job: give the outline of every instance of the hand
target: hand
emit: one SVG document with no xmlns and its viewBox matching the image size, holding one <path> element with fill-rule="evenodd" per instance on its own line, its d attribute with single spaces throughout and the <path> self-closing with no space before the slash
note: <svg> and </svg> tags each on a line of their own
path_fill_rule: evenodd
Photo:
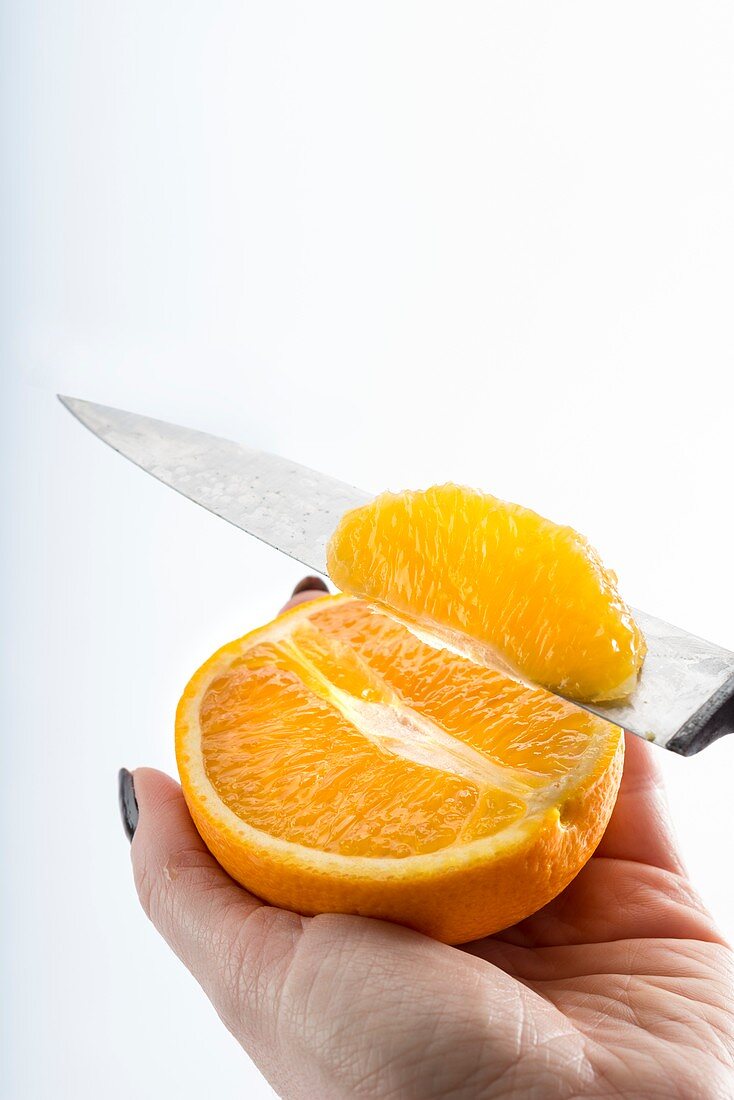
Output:
<svg viewBox="0 0 734 1100">
<path fill-rule="evenodd" d="M 624 775 L 614 814 L 598 851 L 569 887 L 543 910 L 505 932 L 457 949 L 401 927 L 368 918 L 334 915 L 306 918 L 266 905 L 235 884 L 210 855 L 193 826 L 178 785 L 162 773 L 142 768 L 133 773 L 136 805 L 128 800 L 128 816 L 140 813 L 131 848 L 135 880 L 142 906 L 164 938 L 200 983 L 226 1025 L 282 1097 L 302 1098 L 377 1097 L 381 1098 L 624 1097 L 692 1100 L 734 1096 L 734 958 L 686 876 L 671 833 L 653 749 L 629 735 Z M 321 593 L 302 590 L 287 606 Z"/>
</svg>

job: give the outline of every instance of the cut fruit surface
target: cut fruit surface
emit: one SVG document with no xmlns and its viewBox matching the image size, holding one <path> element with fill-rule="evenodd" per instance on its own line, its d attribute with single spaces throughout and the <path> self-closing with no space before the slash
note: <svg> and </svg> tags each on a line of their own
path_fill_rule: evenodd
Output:
<svg viewBox="0 0 734 1100">
<path fill-rule="evenodd" d="M 541 907 L 567 885 L 597 845 L 612 809 L 621 774 L 622 731 L 558 698 L 418 639 L 405 626 L 356 599 L 340 596 L 307 602 L 214 654 L 192 678 L 179 704 L 176 726 L 177 757 L 184 795 L 201 836 L 230 875 L 266 901 L 304 913 L 343 912 L 393 919 L 450 942 L 462 942 L 503 928 Z"/>
<path fill-rule="evenodd" d="M 618 592 L 616 575 L 606 568 L 585 538 L 569 527 L 560 526 L 523 507 L 463 487 L 448 484 L 417 492 L 387 493 L 343 516 L 328 547 L 328 570 L 333 581 L 341 590 L 385 607 L 405 620 L 435 632 L 458 645 L 464 644 L 477 660 L 503 658 L 511 669 L 527 679 L 573 699 L 587 702 L 620 699 L 632 692 L 645 654 L 645 640 Z"/>
</svg>

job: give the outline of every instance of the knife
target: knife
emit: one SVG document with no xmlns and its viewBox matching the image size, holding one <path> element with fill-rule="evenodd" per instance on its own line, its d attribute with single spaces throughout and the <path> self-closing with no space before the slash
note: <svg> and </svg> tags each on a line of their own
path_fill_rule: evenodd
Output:
<svg viewBox="0 0 734 1100">
<path fill-rule="evenodd" d="M 59 394 L 64 406 L 100 439 L 154 477 L 201 506 L 321 574 L 326 575 L 326 543 L 344 512 L 369 502 L 371 495 L 357 488 L 280 457 L 184 427 Z M 726 733 L 734 732 L 734 653 L 684 631 L 634 608 L 633 614 L 647 641 L 647 653 L 635 692 L 625 702 L 614 704 L 577 704 L 654 743 L 685 756 L 695 754 Z"/>
</svg>

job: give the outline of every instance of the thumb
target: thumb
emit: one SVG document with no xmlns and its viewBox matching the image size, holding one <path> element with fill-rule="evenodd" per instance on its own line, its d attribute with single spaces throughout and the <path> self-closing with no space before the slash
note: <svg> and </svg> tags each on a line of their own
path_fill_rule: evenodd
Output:
<svg viewBox="0 0 734 1100">
<path fill-rule="evenodd" d="M 266 905 L 235 883 L 211 856 L 191 820 L 179 785 L 164 773 L 142 767 L 133 773 L 134 793 L 139 815 L 131 846 L 134 879 L 141 905 L 152 923 L 203 988 L 228 1029 L 242 1042 L 245 1038 L 251 1054 L 267 1038 L 260 1033 L 269 1029 L 268 995 L 281 962 L 287 958 L 303 928 L 299 916 Z"/>
</svg>

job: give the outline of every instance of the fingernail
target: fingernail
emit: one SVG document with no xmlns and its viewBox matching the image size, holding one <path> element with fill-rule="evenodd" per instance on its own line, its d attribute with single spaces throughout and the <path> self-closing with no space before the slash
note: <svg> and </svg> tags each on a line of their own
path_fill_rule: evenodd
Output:
<svg viewBox="0 0 734 1100">
<path fill-rule="evenodd" d="M 118 791 L 120 811 L 124 830 L 128 840 L 132 841 L 139 819 L 139 810 L 134 788 L 133 774 L 125 768 L 121 768 L 118 774 Z"/>
<path fill-rule="evenodd" d="M 311 590 L 329 591 L 327 584 L 319 576 L 311 575 L 303 578 L 294 588 L 292 594 L 294 596 L 304 591 Z"/>
</svg>

